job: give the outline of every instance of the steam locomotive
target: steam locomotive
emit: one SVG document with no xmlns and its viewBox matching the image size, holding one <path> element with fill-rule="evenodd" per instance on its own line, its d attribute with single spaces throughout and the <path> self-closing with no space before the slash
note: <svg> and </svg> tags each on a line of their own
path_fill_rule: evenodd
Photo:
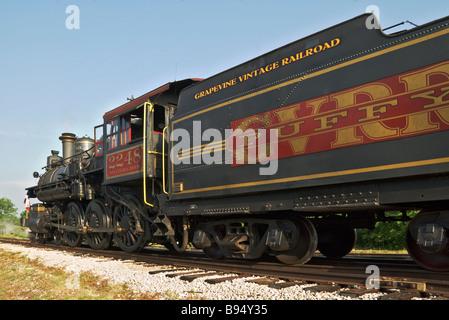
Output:
<svg viewBox="0 0 449 320">
<path fill-rule="evenodd" d="M 384 213 L 392 210 L 402 212 L 402 220 L 410 221 L 405 241 L 410 254 L 417 263 L 431 270 L 445 271 L 449 270 L 449 60 L 449 17 L 387 36 L 380 28 L 368 28 L 366 21 L 374 17 L 365 14 L 287 45 L 204 80 L 190 79 L 168 83 L 106 113 L 102 124 L 94 128 L 94 139 L 62 133 L 62 158 L 56 150 L 48 158 L 44 174 L 35 173 L 39 184 L 27 189 L 29 198 L 37 198 L 42 203 L 34 204 L 26 222 L 32 238 L 42 242 L 53 240 L 60 244 L 78 246 L 84 242 L 94 249 L 104 249 L 114 245 L 128 252 L 138 251 L 150 243 L 159 243 L 182 253 L 190 243 L 215 259 L 224 257 L 257 259 L 266 254 L 273 254 L 282 263 L 299 265 L 308 262 L 317 249 L 329 258 L 343 257 L 353 249 L 356 239 L 355 228 L 372 228 L 376 222 L 388 219 Z M 421 211 L 412 220 L 408 215 L 409 209 Z"/>
</svg>

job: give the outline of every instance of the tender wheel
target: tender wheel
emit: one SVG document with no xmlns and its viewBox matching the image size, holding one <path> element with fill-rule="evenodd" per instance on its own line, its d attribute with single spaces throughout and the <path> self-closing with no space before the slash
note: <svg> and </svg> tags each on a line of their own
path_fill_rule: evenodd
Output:
<svg viewBox="0 0 449 320">
<path fill-rule="evenodd" d="M 117 245 L 125 252 L 136 252 L 142 249 L 146 243 L 146 236 L 143 229 L 145 225 L 144 218 L 140 217 L 136 209 L 143 210 L 144 207 L 139 198 L 133 195 L 127 195 L 125 196 L 130 206 L 128 206 L 121 204 L 115 207 L 113 217 L 113 227 L 117 230 L 114 234 L 113 238 Z M 134 211 L 130 209 L 134 207 Z"/>
<path fill-rule="evenodd" d="M 285 251 L 280 252 L 275 254 L 276 258 L 282 263 L 291 265 L 296 264 L 304 264 L 309 261 L 312 257 L 317 248 L 318 238 L 316 231 L 312 223 L 307 219 L 303 217 L 299 217 L 295 222 L 296 228 L 297 228 L 296 232 L 291 232 L 294 237 L 292 240 L 292 249 Z"/>
<path fill-rule="evenodd" d="M 435 271 L 449 271 L 449 246 L 447 245 L 448 237 L 448 232 L 446 229 L 443 241 L 447 241 L 445 247 L 434 248 L 430 247 L 423 247 L 419 245 L 414 237 L 413 237 L 411 229 L 411 223 L 410 223 L 407 230 L 406 235 L 406 241 L 407 249 L 409 254 L 414 260 L 418 264 L 427 269 Z"/>
<path fill-rule="evenodd" d="M 64 225 L 66 226 L 73 227 L 77 229 L 81 229 L 83 225 L 84 215 L 83 209 L 80 204 L 74 202 L 70 202 L 67 207 L 64 216 Z M 83 234 L 79 232 L 75 231 L 65 231 L 63 235 L 64 241 L 71 247 L 76 247 L 82 244 L 83 238 Z"/>
<path fill-rule="evenodd" d="M 111 224 L 111 219 L 104 204 L 101 200 L 92 200 L 89 204 L 86 210 L 86 220 L 90 228 L 109 228 Z M 91 232 L 86 235 L 86 240 L 88 244 L 92 249 L 97 250 L 101 250 L 106 248 L 109 246 L 111 239 L 111 234 L 104 232 Z"/>
<path fill-rule="evenodd" d="M 346 256 L 354 247 L 357 239 L 356 230 L 337 217 L 331 217 L 317 225 L 316 229 L 318 237 L 318 249 L 325 257 L 332 259 L 340 258 Z"/>
</svg>

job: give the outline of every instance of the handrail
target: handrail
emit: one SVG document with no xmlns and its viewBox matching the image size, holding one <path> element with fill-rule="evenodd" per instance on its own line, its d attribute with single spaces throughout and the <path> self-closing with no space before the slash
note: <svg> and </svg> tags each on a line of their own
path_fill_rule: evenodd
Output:
<svg viewBox="0 0 449 320">
<path fill-rule="evenodd" d="M 162 150 L 162 166 L 163 184 L 163 190 L 166 195 L 170 195 L 169 194 L 166 190 L 165 175 L 165 132 L 167 128 L 168 130 L 168 126 L 166 126 L 165 128 L 164 126 L 163 133 Z"/>
<path fill-rule="evenodd" d="M 150 107 L 149 113 L 154 113 L 154 106 L 155 105 L 150 102 L 145 102 L 143 107 L 144 109 L 144 113 L 143 134 L 143 149 L 144 153 L 143 158 L 143 198 L 145 204 L 149 206 L 154 208 L 155 206 L 147 201 L 147 197 L 146 186 L 147 186 L 146 179 L 147 173 L 146 175 L 147 162 L 147 160 L 146 162 L 148 152 L 147 151 L 147 144 L 146 142 L 147 138 L 147 134 L 146 130 L 147 126 L 147 106 L 151 106 Z"/>
</svg>

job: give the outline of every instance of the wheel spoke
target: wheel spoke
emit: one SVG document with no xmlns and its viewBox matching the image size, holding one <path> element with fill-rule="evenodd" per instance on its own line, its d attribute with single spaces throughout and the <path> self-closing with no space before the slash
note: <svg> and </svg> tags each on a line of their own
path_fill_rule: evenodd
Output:
<svg viewBox="0 0 449 320">
<path fill-rule="evenodd" d="M 146 238 L 144 233 L 138 233 L 137 223 L 138 223 L 144 228 L 145 223 L 142 218 L 137 221 L 129 207 L 123 204 L 119 204 L 114 208 L 113 222 L 113 226 L 121 231 L 114 233 L 114 240 L 121 249 L 127 252 L 134 252 L 138 251 L 144 247 Z M 129 205 L 138 209 L 137 211 L 141 211 L 144 207 L 141 201 L 135 195 L 126 195 Z"/>
<path fill-rule="evenodd" d="M 64 218 L 64 225 L 77 228 L 83 226 L 83 220 L 84 214 L 83 209 L 80 204 L 74 202 L 70 202 L 67 207 Z M 82 243 L 83 239 L 83 235 L 75 231 L 65 231 L 63 237 L 65 241 L 69 246 L 73 247 L 77 247 Z"/>
<path fill-rule="evenodd" d="M 86 220 L 88 223 L 90 228 L 110 228 L 110 217 L 104 204 L 100 199 L 96 199 L 91 201 L 88 206 L 86 210 Z M 111 235 L 106 232 L 91 232 L 85 237 L 90 247 L 96 250 L 101 250 L 106 248 L 110 245 Z"/>
</svg>

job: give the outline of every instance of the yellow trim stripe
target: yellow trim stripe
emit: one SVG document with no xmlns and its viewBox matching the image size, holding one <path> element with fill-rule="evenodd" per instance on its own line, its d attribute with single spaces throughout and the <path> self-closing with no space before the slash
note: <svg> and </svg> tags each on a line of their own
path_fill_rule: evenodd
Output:
<svg viewBox="0 0 449 320">
<path fill-rule="evenodd" d="M 275 179 L 270 181 L 259 181 L 236 184 L 224 185 L 212 187 L 188 190 L 176 194 L 184 194 L 197 192 L 201 192 L 225 189 L 246 187 L 250 186 L 254 186 L 299 181 L 323 178 L 336 177 L 340 176 L 358 174 L 389 170 L 409 168 L 421 166 L 449 163 L 449 156 L 444 158 L 433 159 L 427 160 L 417 161 L 395 164 L 371 167 L 356 169 L 338 171 L 293 177 L 279 179 Z"/>
</svg>

